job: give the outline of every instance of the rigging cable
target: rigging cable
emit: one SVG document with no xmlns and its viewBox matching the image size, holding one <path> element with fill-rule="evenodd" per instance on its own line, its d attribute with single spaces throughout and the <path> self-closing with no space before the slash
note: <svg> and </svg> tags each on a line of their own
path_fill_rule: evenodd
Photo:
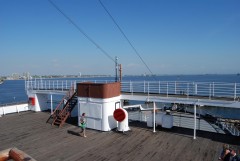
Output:
<svg viewBox="0 0 240 161">
<path fill-rule="evenodd" d="M 139 57 L 142 62 L 146 67 L 151 74 L 154 75 L 152 71 L 151 71 L 149 67 L 141 56 L 137 50 L 133 45 L 129 39 L 118 24 L 108 10 L 101 1 L 102 0 L 99 0 L 99 2 L 104 9 L 112 20 L 122 34 L 132 48 L 137 56 Z"/>
<path fill-rule="evenodd" d="M 48 0 L 51 5 L 52 3 L 52 6 L 60 12 L 73 26 L 80 32 L 92 43 L 106 56 L 110 59 L 115 63 L 115 61 L 102 47 L 98 44 L 88 35 L 75 23 L 72 19 L 68 16 L 54 3 L 50 0 Z"/>
</svg>

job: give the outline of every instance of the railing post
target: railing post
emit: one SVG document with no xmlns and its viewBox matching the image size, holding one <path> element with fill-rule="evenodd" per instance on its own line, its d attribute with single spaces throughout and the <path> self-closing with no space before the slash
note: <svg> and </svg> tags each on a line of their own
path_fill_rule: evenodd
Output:
<svg viewBox="0 0 240 161">
<path fill-rule="evenodd" d="M 78 90 L 77 89 L 77 81 L 74 81 L 74 91 Z"/>
<path fill-rule="evenodd" d="M 129 86 L 130 90 L 130 93 L 133 95 L 132 82 L 130 80 L 130 88 Z"/>
<path fill-rule="evenodd" d="M 66 82 L 66 88 L 64 89 L 67 89 L 67 79 Z"/>
<path fill-rule="evenodd" d="M 160 80 L 159 83 L 159 95 L 161 91 L 160 90 Z"/>
<path fill-rule="evenodd" d="M 177 84 L 175 80 L 175 96 L 177 93 Z"/>
<path fill-rule="evenodd" d="M 154 108 L 153 111 L 154 109 L 153 114 L 153 132 L 155 133 L 156 132 L 155 129 L 156 121 L 155 116 L 156 106 L 154 101 L 153 104 Z"/>
<path fill-rule="evenodd" d="M 214 88 L 215 86 L 213 81 L 212 86 L 212 95 L 214 98 L 214 92 L 215 94 Z"/>
<path fill-rule="evenodd" d="M 187 98 L 189 98 L 189 81 L 187 84 Z"/>
<path fill-rule="evenodd" d="M 197 90 L 198 90 L 197 86 L 198 88 L 197 83 L 195 83 L 195 94 L 196 96 L 198 94 Z"/>
<path fill-rule="evenodd" d="M 62 92 L 63 90 L 63 80 L 62 82 Z"/>
<path fill-rule="evenodd" d="M 149 80 L 148 82 L 148 97 L 149 95 Z"/>
<path fill-rule="evenodd" d="M 57 91 L 59 89 L 58 86 L 58 79 L 57 82 Z"/>
<path fill-rule="evenodd" d="M 209 99 L 211 99 L 211 82 L 209 85 Z"/>
<path fill-rule="evenodd" d="M 234 100 L 235 102 L 237 95 L 236 97 L 237 94 L 237 90 L 236 92 L 237 86 L 237 84 L 235 82 L 234 87 Z"/>
<path fill-rule="evenodd" d="M 145 79 L 144 81 L 144 94 L 145 92 Z"/>
<path fill-rule="evenodd" d="M 194 105 L 194 134 L 193 139 L 196 139 L 196 102 Z"/>
<path fill-rule="evenodd" d="M 168 81 L 167 83 L 167 98 L 168 96 Z"/>
<path fill-rule="evenodd" d="M 52 97 L 52 93 L 50 98 L 51 100 L 51 114 L 53 114 L 53 108 Z"/>
</svg>

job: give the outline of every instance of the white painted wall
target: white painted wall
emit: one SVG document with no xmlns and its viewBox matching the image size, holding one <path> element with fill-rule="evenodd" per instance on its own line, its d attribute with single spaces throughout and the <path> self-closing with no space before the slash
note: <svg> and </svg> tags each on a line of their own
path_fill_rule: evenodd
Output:
<svg viewBox="0 0 240 161">
<path fill-rule="evenodd" d="M 120 101 L 120 96 L 116 97 L 104 99 L 89 98 L 81 97 L 78 98 L 78 111 L 79 121 L 82 114 L 82 113 L 86 113 L 87 124 L 87 128 L 89 128 L 104 131 L 109 131 L 112 129 L 117 127 L 117 123 L 115 119 L 113 117 L 113 113 L 115 109 L 115 103 Z"/>
<path fill-rule="evenodd" d="M 29 92 L 28 93 L 28 97 L 32 97 L 35 98 L 35 105 L 31 105 L 30 103 L 29 108 L 29 109 L 36 112 L 41 111 L 47 110 L 48 108 L 47 102 L 48 98 L 48 94 L 33 93 Z"/>
<path fill-rule="evenodd" d="M 0 107 L 0 116 L 3 115 L 9 114 L 12 113 L 17 113 L 30 110 L 27 103 L 23 103 L 25 104 L 12 105 Z"/>
<path fill-rule="evenodd" d="M 35 94 L 35 102 L 36 100 L 35 105 L 35 110 L 33 110 L 37 112 L 38 111 L 43 111 L 48 109 L 47 101 L 48 99 L 48 94 Z"/>
</svg>

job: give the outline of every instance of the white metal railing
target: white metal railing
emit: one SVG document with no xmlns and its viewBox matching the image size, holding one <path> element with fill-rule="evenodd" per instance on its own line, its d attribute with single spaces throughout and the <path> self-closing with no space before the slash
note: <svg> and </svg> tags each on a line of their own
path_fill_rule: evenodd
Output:
<svg viewBox="0 0 240 161">
<path fill-rule="evenodd" d="M 212 122 L 206 121 L 208 120 L 201 117 L 203 116 L 200 116 L 196 118 L 196 128 L 197 130 L 206 131 L 217 133 L 222 133 L 222 134 L 226 133 L 223 131 L 227 130 L 232 135 L 236 136 L 240 136 L 240 132 L 238 128 L 231 123 L 225 122 Z M 176 114 L 172 114 L 173 118 L 173 126 L 178 127 L 186 128 L 190 129 L 194 129 L 194 123 L 192 115 L 187 115 L 183 113 L 174 113 Z M 150 111 L 151 110 L 147 111 L 138 110 L 134 111 L 129 111 L 128 113 L 128 117 L 130 121 L 134 121 L 147 122 L 147 121 L 149 117 L 153 117 L 152 110 Z M 132 107 L 136 107 L 134 106 L 128 105 L 130 106 L 126 106 L 126 108 Z M 139 108 L 139 105 L 135 105 L 138 106 Z"/>
<path fill-rule="evenodd" d="M 167 96 L 174 95 L 180 95 L 188 97 L 193 96 L 203 96 L 211 99 L 214 97 L 219 97 L 230 98 L 239 101 L 240 97 L 240 83 L 230 83 L 208 82 L 193 82 L 179 81 L 181 82 L 175 81 L 126 81 L 121 83 L 121 91 L 133 94 L 137 93 L 154 94 L 162 94 Z M 71 80 L 33 80 L 31 81 L 26 81 L 26 90 L 55 90 L 66 91 L 74 84 L 76 90 L 76 83 L 83 82 L 87 81 Z M 99 80 L 91 81 L 91 82 L 100 83 L 107 83 L 113 81 Z"/>
<path fill-rule="evenodd" d="M 37 80 L 32 80 L 26 81 L 25 86 L 26 86 L 25 89 L 28 90 L 50 90 L 61 91 L 65 91 L 69 90 L 74 84 L 74 89 L 76 89 L 76 87 L 77 83 L 84 82 L 88 82 L 87 80 L 82 81 L 76 80 L 43 80 L 35 79 Z M 91 81 L 93 80 L 89 81 L 89 82 L 100 83 L 106 83 L 111 82 L 113 81 L 101 80 L 97 80 Z"/>
<path fill-rule="evenodd" d="M 214 97 L 218 97 L 231 98 L 234 100 L 238 100 L 240 95 L 240 83 L 230 83 L 208 82 L 190 82 L 162 81 L 148 81 L 150 82 L 142 81 L 131 81 L 127 82 L 121 82 L 122 92 L 126 92 L 134 94 L 135 93 L 157 94 L 163 94 L 167 96 L 172 95 L 185 95 L 186 97 L 193 96 L 204 96 L 209 98 L 210 99 Z"/>
</svg>

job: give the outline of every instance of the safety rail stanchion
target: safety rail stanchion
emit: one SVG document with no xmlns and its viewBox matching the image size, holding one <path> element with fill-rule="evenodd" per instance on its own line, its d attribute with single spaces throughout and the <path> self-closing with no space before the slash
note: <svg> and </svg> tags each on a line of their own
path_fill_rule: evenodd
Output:
<svg viewBox="0 0 240 161">
<path fill-rule="evenodd" d="M 159 95 L 161 91 L 160 88 L 160 80 L 159 83 L 159 91 L 158 89 L 159 93 Z"/>
<path fill-rule="evenodd" d="M 175 96 L 177 93 L 177 82 L 175 80 Z"/>
<path fill-rule="evenodd" d="M 155 118 L 156 110 L 156 106 L 154 101 L 153 104 L 154 107 L 153 112 L 153 131 L 155 134 L 156 130 L 155 132 L 156 120 L 156 116 Z"/>
<path fill-rule="evenodd" d="M 51 116 L 53 113 L 53 100 L 52 102 L 53 98 L 52 100 L 52 94 L 50 95 L 51 105 L 50 103 L 51 107 Z"/>
<path fill-rule="evenodd" d="M 198 84 L 197 83 L 193 83 L 195 84 L 195 95 L 199 94 L 198 93 Z"/>
<path fill-rule="evenodd" d="M 75 92 L 77 88 L 77 84 L 75 80 L 74 82 L 74 90 Z"/>
<path fill-rule="evenodd" d="M 197 106 L 195 102 L 194 107 L 194 134 L 193 139 L 196 139 L 196 106 Z"/>
<path fill-rule="evenodd" d="M 168 81 L 167 83 L 167 98 L 168 96 Z"/>
<path fill-rule="evenodd" d="M 130 81 L 129 89 L 130 91 L 129 92 L 133 95 L 132 82 Z"/>
<path fill-rule="evenodd" d="M 215 91 L 214 90 L 215 86 L 213 81 L 212 86 L 212 95 L 214 98 Z"/>
<path fill-rule="evenodd" d="M 234 83 L 234 102 L 236 99 L 237 91 L 236 88 L 237 90 L 237 85 L 238 84 Z"/>
<path fill-rule="evenodd" d="M 211 83 L 209 83 L 209 100 L 211 100 Z"/>
<path fill-rule="evenodd" d="M 144 93 L 146 93 L 145 86 L 145 81 L 143 82 L 144 84 Z"/>
<path fill-rule="evenodd" d="M 63 87 L 63 80 L 62 83 L 62 92 L 64 88 Z"/>
<path fill-rule="evenodd" d="M 150 92 L 149 91 L 149 80 L 148 83 L 148 97 Z"/>
</svg>

